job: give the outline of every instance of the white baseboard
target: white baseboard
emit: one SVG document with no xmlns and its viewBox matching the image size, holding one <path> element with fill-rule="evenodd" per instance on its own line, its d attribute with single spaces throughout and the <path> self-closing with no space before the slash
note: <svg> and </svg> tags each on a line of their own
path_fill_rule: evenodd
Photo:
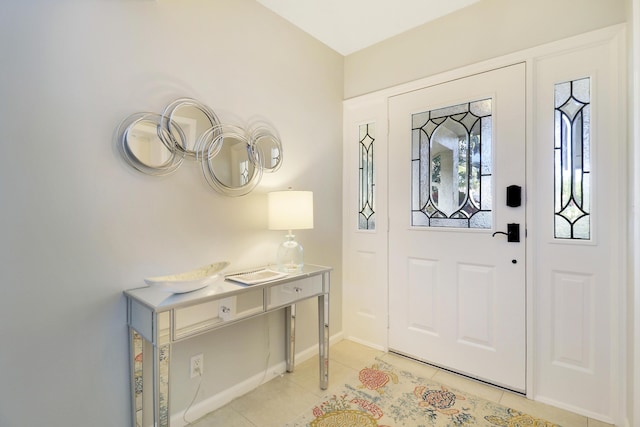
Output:
<svg viewBox="0 0 640 427">
<path fill-rule="evenodd" d="M 610 424 L 614 424 L 614 420 L 610 417 L 581 408 L 561 402 L 557 400 L 551 398 L 536 396 L 534 400 L 543 403 L 577 414 L 585 416 L 592 419 L 604 422 Z"/>
<path fill-rule="evenodd" d="M 229 403 L 233 400 L 251 391 L 260 385 L 269 381 L 285 372 L 286 368 L 285 362 L 281 362 L 268 368 L 267 373 L 261 372 L 225 390 L 195 404 L 187 411 L 186 418 L 190 423 L 221 407 Z M 184 422 L 185 411 L 181 411 L 171 416 L 171 426 L 185 427 L 188 424 Z"/>
<path fill-rule="evenodd" d="M 389 351 L 387 350 L 389 349 L 382 345 L 364 340 L 352 336 L 348 336 L 343 338 L 368 347 L 378 350 L 385 351 Z"/>
<path fill-rule="evenodd" d="M 316 344 L 302 351 L 303 352 L 296 353 L 296 357 L 295 362 L 298 363 L 305 361 L 313 357 L 318 354 L 319 349 L 319 345 Z M 340 332 L 330 337 L 329 344 L 332 345 L 344 339 L 343 333 Z"/>
<path fill-rule="evenodd" d="M 192 422 L 229 403 L 233 400 L 253 390 L 259 386 L 285 373 L 286 369 L 286 364 L 284 361 L 268 367 L 267 372 L 261 372 L 223 391 L 198 402 L 189 408 L 186 415 L 187 421 Z M 296 354 L 295 359 L 296 364 L 303 362 L 317 355 L 319 350 L 319 345 L 315 345 Z M 170 422 L 171 426 L 184 427 L 188 424 L 184 422 L 185 410 L 172 414 Z M 343 339 L 343 334 L 340 332 L 330 337 L 330 345 L 337 343 Z"/>
</svg>

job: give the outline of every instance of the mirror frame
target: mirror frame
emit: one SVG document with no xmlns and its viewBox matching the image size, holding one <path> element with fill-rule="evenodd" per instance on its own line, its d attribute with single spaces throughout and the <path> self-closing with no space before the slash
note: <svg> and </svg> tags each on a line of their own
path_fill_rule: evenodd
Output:
<svg viewBox="0 0 640 427">
<path fill-rule="evenodd" d="M 267 124 L 262 123 L 253 127 L 250 132 L 250 142 L 252 150 L 256 153 L 259 159 L 259 164 L 264 172 L 272 173 L 276 171 L 281 167 L 283 159 L 283 154 L 282 143 L 275 130 Z M 265 152 L 265 148 L 276 149 L 277 151 L 277 156 L 273 158 L 271 154 Z M 274 162 L 270 162 L 269 159 L 275 159 L 277 160 Z M 263 146 L 267 144 L 267 148 Z"/>
<path fill-rule="evenodd" d="M 201 167 L 205 178 L 208 184 L 217 191 L 229 196 L 241 196 L 247 194 L 255 188 L 262 178 L 263 169 L 260 162 L 259 153 L 254 150 L 246 133 L 242 128 L 231 125 L 221 125 L 208 129 L 202 136 L 199 145 L 202 149 Z M 245 184 L 237 186 L 230 186 L 215 169 L 214 160 L 219 156 L 224 153 L 223 147 L 226 138 L 240 141 L 244 146 L 247 153 L 247 158 L 253 172 Z"/>
<path fill-rule="evenodd" d="M 175 137 L 174 132 L 180 132 L 185 136 L 184 140 L 184 144 L 176 144 L 175 146 L 178 151 L 182 151 L 188 158 L 198 159 L 199 155 L 198 142 L 203 134 L 196 135 L 193 141 L 189 141 L 178 123 L 177 117 L 181 117 L 178 113 L 179 109 L 191 108 L 199 111 L 204 114 L 208 122 L 205 126 L 207 129 L 221 124 L 216 114 L 207 106 L 192 98 L 180 98 L 175 100 L 166 106 L 162 114 L 165 119 L 163 123 L 165 127 L 165 131 Z"/>
<path fill-rule="evenodd" d="M 156 113 L 143 112 L 145 113 L 134 113 L 123 120 L 119 126 L 117 132 L 120 151 L 125 159 L 132 167 L 141 172 L 149 175 L 158 176 L 168 175 L 176 171 L 182 163 L 184 159 L 184 154 L 177 151 L 172 147 L 181 144 L 184 140 L 184 135 L 181 129 L 177 128 L 177 132 L 174 134 L 167 133 L 163 125 L 164 117 Z M 136 154 L 136 150 L 132 146 L 131 134 L 137 126 L 144 123 L 157 129 L 158 144 L 162 144 L 164 149 L 168 151 L 170 155 L 169 159 L 159 165 L 148 164 Z"/>
</svg>

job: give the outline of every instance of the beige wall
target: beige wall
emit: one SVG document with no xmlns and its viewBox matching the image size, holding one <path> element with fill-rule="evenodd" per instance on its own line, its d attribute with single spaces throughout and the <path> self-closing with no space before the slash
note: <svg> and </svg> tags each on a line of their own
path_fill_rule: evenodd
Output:
<svg viewBox="0 0 640 427">
<path fill-rule="evenodd" d="M 633 172 L 629 178 L 631 182 L 633 215 L 630 216 L 629 230 L 633 231 L 633 239 L 630 245 L 630 274 L 631 278 L 627 292 L 629 297 L 627 301 L 627 356 L 628 388 L 627 401 L 629 425 L 640 425 L 640 407 L 637 403 L 640 399 L 640 252 L 637 248 L 640 244 L 640 224 L 638 212 L 638 203 L 640 199 L 640 174 L 636 166 L 640 160 L 640 121 L 631 119 L 629 123 L 630 145 L 629 170 Z M 630 23 L 629 40 L 630 85 L 629 86 L 630 102 L 629 117 L 640 117 L 640 0 L 628 0 L 628 14 Z"/>
<path fill-rule="evenodd" d="M 345 57 L 345 99 L 415 80 L 545 43 L 625 21 L 626 0 L 482 0 L 469 7 Z"/>
<path fill-rule="evenodd" d="M 123 290 L 144 285 L 143 277 L 180 272 L 219 260 L 230 260 L 234 269 L 271 262 L 283 233 L 266 230 L 266 191 L 291 187 L 315 191 L 315 229 L 297 233 L 305 247 L 308 261 L 335 266 L 331 332 L 340 331 L 341 198 L 343 58 L 252 0 L 95 0 L 27 1 L 0 1 L 0 184 L 2 237 L 0 243 L 0 425 L 4 427 L 37 426 L 128 426 L 130 422 L 126 317 Z M 221 196 L 207 186 L 197 164 L 184 164 L 174 175 L 160 178 L 139 174 L 121 160 L 112 142 L 117 124 L 126 116 L 137 111 L 160 111 L 169 101 L 182 96 L 195 97 L 213 108 L 224 122 L 243 124 L 262 118 L 278 128 L 284 147 L 284 164 L 277 173 L 267 175 L 254 193 L 237 199 Z M 188 378 L 189 355 L 205 353 L 205 377 L 198 401 L 260 373 L 268 363 L 283 362 L 283 316 L 280 312 L 175 346 L 172 363 L 176 375 L 172 390 L 173 412 L 183 410 L 196 392 L 197 382 Z M 302 304 L 298 311 L 298 350 L 303 350 L 316 342 L 316 304 Z"/>
</svg>

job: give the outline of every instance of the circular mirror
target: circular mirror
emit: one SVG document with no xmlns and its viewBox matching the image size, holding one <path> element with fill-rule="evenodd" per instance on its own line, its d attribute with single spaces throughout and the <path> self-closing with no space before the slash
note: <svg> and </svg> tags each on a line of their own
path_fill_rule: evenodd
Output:
<svg viewBox="0 0 640 427">
<path fill-rule="evenodd" d="M 262 171 L 259 153 L 253 150 L 245 131 L 239 127 L 227 125 L 222 125 L 211 128 L 204 133 L 198 143 L 202 154 L 201 162 L 204 175 L 210 186 L 223 194 L 231 196 L 239 196 L 247 194 L 257 185 L 261 178 Z"/>
<path fill-rule="evenodd" d="M 281 166 L 283 157 L 282 148 L 282 144 L 275 131 L 269 127 L 262 125 L 251 130 L 251 146 L 253 151 L 257 153 L 260 161 L 260 165 L 265 172 L 276 172 Z"/>
<path fill-rule="evenodd" d="M 126 118 L 120 125 L 117 132 L 119 136 L 119 147 L 126 161 L 138 171 L 151 175 L 166 175 L 175 171 L 182 164 L 185 154 L 176 152 L 174 147 L 184 143 L 184 137 L 181 131 L 177 129 L 175 133 L 169 134 L 162 124 L 164 119 L 161 115 L 153 113 L 136 113 Z"/>
<path fill-rule="evenodd" d="M 197 143 L 207 130 L 220 124 L 218 119 L 214 112 L 207 106 L 191 98 L 181 98 L 174 101 L 167 106 L 163 113 L 164 118 L 165 130 L 177 140 L 176 134 L 182 133 L 184 136 L 184 144 L 177 144 L 176 149 L 185 153 L 186 156 L 193 158 L 199 158 Z"/>
</svg>

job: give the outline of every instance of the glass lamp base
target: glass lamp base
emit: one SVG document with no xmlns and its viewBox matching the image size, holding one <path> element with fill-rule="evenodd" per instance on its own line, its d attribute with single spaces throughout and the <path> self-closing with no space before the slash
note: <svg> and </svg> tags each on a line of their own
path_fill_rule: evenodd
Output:
<svg viewBox="0 0 640 427">
<path fill-rule="evenodd" d="M 303 246 L 295 240 L 295 235 L 291 234 L 287 234 L 285 240 L 280 245 L 277 252 L 277 267 L 279 271 L 290 273 L 293 272 L 301 272 L 304 264 L 303 255 Z"/>
</svg>

